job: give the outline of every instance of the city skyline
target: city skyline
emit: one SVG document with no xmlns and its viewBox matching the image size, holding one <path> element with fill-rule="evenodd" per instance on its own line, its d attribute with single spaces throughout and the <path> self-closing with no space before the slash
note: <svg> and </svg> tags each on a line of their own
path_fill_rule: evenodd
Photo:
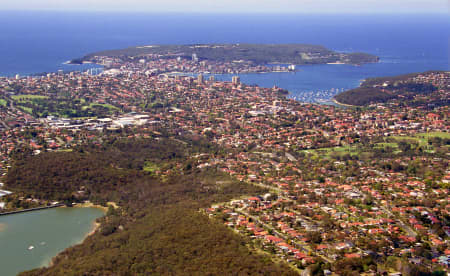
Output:
<svg viewBox="0 0 450 276">
<path fill-rule="evenodd" d="M 30 0 L 19 0 L 14 2 L 4 3 L 0 10 L 44 10 L 67 11 L 83 11 L 130 12 L 151 12 L 155 13 L 164 12 L 207 13 L 448 13 L 448 2 L 444 0 L 431 0 L 427 1 L 417 0 L 399 0 L 395 1 L 381 0 L 376 1 L 372 0 L 363 1 L 351 0 L 344 0 L 339 2 L 327 0 L 303 0 L 299 1 L 291 0 L 281 0 L 279 1 L 265 0 L 258 1 L 254 0 L 243 0 L 217 1 L 213 2 L 205 0 L 182 1 L 178 0 L 159 1 L 153 0 L 146 1 L 142 0 L 131 0 L 125 1 L 121 0 L 112 2 L 105 0 L 69 0 L 65 1 L 49 0 L 36 1 Z"/>
</svg>

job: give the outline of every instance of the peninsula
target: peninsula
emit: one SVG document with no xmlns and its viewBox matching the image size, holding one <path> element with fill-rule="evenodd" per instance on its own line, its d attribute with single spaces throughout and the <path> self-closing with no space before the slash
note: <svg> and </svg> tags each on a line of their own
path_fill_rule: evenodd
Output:
<svg viewBox="0 0 450 276">
<path fill-rule="evenodd" d="M 378 62 L 379 58 L 376 56 L 364 53 L 341 53 L 330 50 L 322 46 L 305 44 L 194 44 L 192 45 L 156 45 L 140 46 L 123 49 L 102 51 L 86 55 L 87 56 L 69 61 L 73 64 L 90 63 L 97 63 L 110 67 L 116 64 L 125 62 L 140 63 L 145 63 L 151 61 L 164 59 L 169 60 L 175 60 L 179 63 L 183 61 L 193 61 L 197 63 L 202 63 L 210 62 L 209 66 L 205 70 L 221 73 L 218 67 L 225 64 L 245 64 L 253 66 L 265 66 L 269 64 L 293 64 L 297 65 L 334 63 L 335 64 L 351 64 L 355 65 Z M 177 64 L 179 71 L 186 72 L 190 72 L 193 70 L 188 70 L 189 66 L 181 64 Z M 258 70 L 267 70 L 267 68 L 258 68 Z"/>
<path fill-rule="evenodd" d="M 347 105 L 362 106 L 378 103 L 394 102 L 400 104 L 418 107 L 424 107 L 448 106 L 450 102 L 448 92 L 450 77 L 450 72 L 438 71 L 429 71 L 421 73 L 413 73 L 404 75 L 396 76 L 374 78 L 370 78 L 366 80 L 357 88 L 346 91 L 335 96 L 334 100 L 341 104 Z"/>
</svg>

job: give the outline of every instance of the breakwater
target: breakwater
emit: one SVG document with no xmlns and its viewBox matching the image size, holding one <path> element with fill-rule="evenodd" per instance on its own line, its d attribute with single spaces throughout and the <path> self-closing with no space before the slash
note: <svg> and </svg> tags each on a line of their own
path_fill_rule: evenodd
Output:
<svg viewBox="0 0 450 276">
<path fill-rule="evenodd" d="M 65 205 L 63 204 L 55 204 L 55 205 L 40 207 L 33 208 L 20 210 L 7 212 L 1 213 L 0 212 L 0 216 L 10 215 L 15 214 L 29 212 L 40 210 L 55 208 L 60 207 Z"/>
</svg>

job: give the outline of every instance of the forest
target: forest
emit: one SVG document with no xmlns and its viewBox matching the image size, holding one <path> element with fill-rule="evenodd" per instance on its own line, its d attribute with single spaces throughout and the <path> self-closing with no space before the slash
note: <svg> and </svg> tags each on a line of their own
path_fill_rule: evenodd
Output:
<svg viewBox="0 0 450 276">
<path fill-rule="evenodd" d="M 189 155 L 217 150 L 203 141 L 194 141 L 188 138 L 176 141 L 169 139 L 145 139 L 123 140 L 112 138 L 101 146 L 82 146 L 71 152 L 56 152 L 30 156 L 25 153 L 16 153 L 15 162 L 6 183 L 9 189 L 40 198 L 63 199 L 69 202 L 87 200 L 102 204 L 112 200 L 121 206 L 117 209 L 110 207 L 106 216 L 100 219 L 101 228 L 83 243 L 67 249 L 53 260 L 53 266 L 22 273 L 21 275 L 171 275 L 177 274 L 228 275 L 295 275 L 286 265 L 273 263 L 268 256 L 256 254 L 246 246 L 245 238 L 234 233 L 217 221 L 212 220 L 198 211 L 215 202 L 220 202 L 244 195 L 265 192 L 259 188 L 244 184 L 216 170 L 200 170 L 191 164 Z M 144 170 L 145 164 L 150 162 L 158 165 L 159 174 Z"/>
<path fill-rule="evenodd" d="M 418 72 L 414 74 L 410 74 L 391 77 L 370 78 L 366 80 L 357 88 L 346 91 L 335 96 L 335 99 L 340 103 L 358 106 L 363 106 L 375 103 L 384 103 L 393 100 L 399 100 L 404 104 L 415 107 L 425 105 L 434 107 L 439 106 L 444 106 L 449 104 L 449 100 L 441 97 L 440 95 L 433 96 L 432 94 L 438 91 L 438 87 L 430 83 L 420 83 L 413 81 L 413 78 L 417 76 Z M 426 72 L 423 74 L 431 74 L 437 72 Z M 423 99 L 416 96 L 428 96 L 423 98 Z"/>
</svg>

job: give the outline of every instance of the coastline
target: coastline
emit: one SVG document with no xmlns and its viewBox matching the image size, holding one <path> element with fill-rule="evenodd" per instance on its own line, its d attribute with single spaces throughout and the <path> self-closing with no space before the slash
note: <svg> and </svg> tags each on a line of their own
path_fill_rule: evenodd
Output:
<svg viewBox="0 0 450 276">
<path fill-rule="evenodd" d="M 54 266 L 54 262 L 56 258 L 62 254 L 67 249 L 81 244 L 84 243 L 87 238 L 95 234 L 97 230 L 101 227 L 101 223 L 100 223 L 95 220 L 92 223 L 91 229 L 83 236 L 81 240 L 75 243 L 61 251 L 56 254 L 58 255 L 53 256 L 45 266 L 44 264 L 41 268 L 45 267 L 48 268 Z M 100 205 L 96 205 L 91 202 L 87 202 L 79 204 L 78 204 L 72 207 L 73 208 L 97 208 L 103 210 L 106 216 L 106 214 L 108 207 L 105 207 Z M 117 204 L 114 203 L 114 202 L 108 202 L 108 206 L 111 203 L 111 204 L 114 208 L 118 208 Z M 65 206 L 64 206 L 60 208 L 70 208 Z"/>
<path fill-rule="evenodd" d="M 159 75 L 163 75 L 165 74 L 170 76 L 177 75 L 186 76 L 203 74 L 201 75 L 239 75 L 256 74 L 260 74 L 279 73 L 294 73 L 301 72 L 301 70 L 296 70 L 294 71 L 277 71 L 257 72 L 248 72 L 228 73 L 215 73 L 195 72 L 197 73 L 191 72 L 180 72 L 176 71 L 172 72 L 168 72 L 159 74 Z"/>
<path fill-rule="evenodd" d="M 97 208 L 102 210 L 106 212 L 108 209 L 107 205 L 106 207 L 101 205 L 97 205 L 91 202 L 85 202 L 83 203 L 78 203 L 74 205 L 71 207 L 65 207 L 68 208 Z"/>
<path fill-rule="evenodd" d="M 351 107 L 354 108 L 358 106 L 347 104 L 341 103 L 334 98 L 332 98 L 332 100 L 335 104 L 347 107 Z"/>
<path fill-rule="evenodd" d="M 66 248 L 50 259 L 47 264 L 40 267 L 41 268 L 49 268 L 55 265 L 54 260 L 60 255 L 67 249 L 81 244 L 84 243 L 87 238 L 95 234 L 95 233 L 100 227 L 102 225 L 94 220 L 92 224 L 92 227 L 90 231 L 78 242 Z"/>
<path fill-rule="evenodd" d="M 85 202 L 83 203 L 77 204 L 73 207 L 76 208 L 96 208 L 100 209 L 105 212 L 104 216 L 108 210 L 109 206 L 111 206 L 115 209 L 119 208 L 119 206 L 114 202 L 107 202 L 106 205 L 108 206 L 97 205 L 91 202 Z M 93 223 L 92 230 L 87 233 L 84 237 L 82 241 L 76 244 L 73 245 L 75 245 L 83 243 L 85 239 L 92 235 L 100 228 L 101 224 L 94 220 Z"/>
<path fill-rule="evenodd" d="M 108 202 L 107 201 L 106 206 L 95 204 L 89 201 L 82 203 L 78 203 L 74 205 L 70 208 L 97 208 L 102 210 L 105 212 L 107 212 L 110 205 L 115 209 L 117 209 L 119 206 L 114 202 Z M 64 207 L 67 208 L 69 207 Z"/>
<path fill-rule="evenodd" d="M 71 246 L 71 247 L 77 245 L 84 243 L 85 240 L 90 236 L 94 235 L 96 231 L 100 228 L 101 224 L 102 223 L 98 223 L 95 219 L 92 224 L 92 227 L 90 231 L 85 235 L 81 241 Z"/>
</svg>

